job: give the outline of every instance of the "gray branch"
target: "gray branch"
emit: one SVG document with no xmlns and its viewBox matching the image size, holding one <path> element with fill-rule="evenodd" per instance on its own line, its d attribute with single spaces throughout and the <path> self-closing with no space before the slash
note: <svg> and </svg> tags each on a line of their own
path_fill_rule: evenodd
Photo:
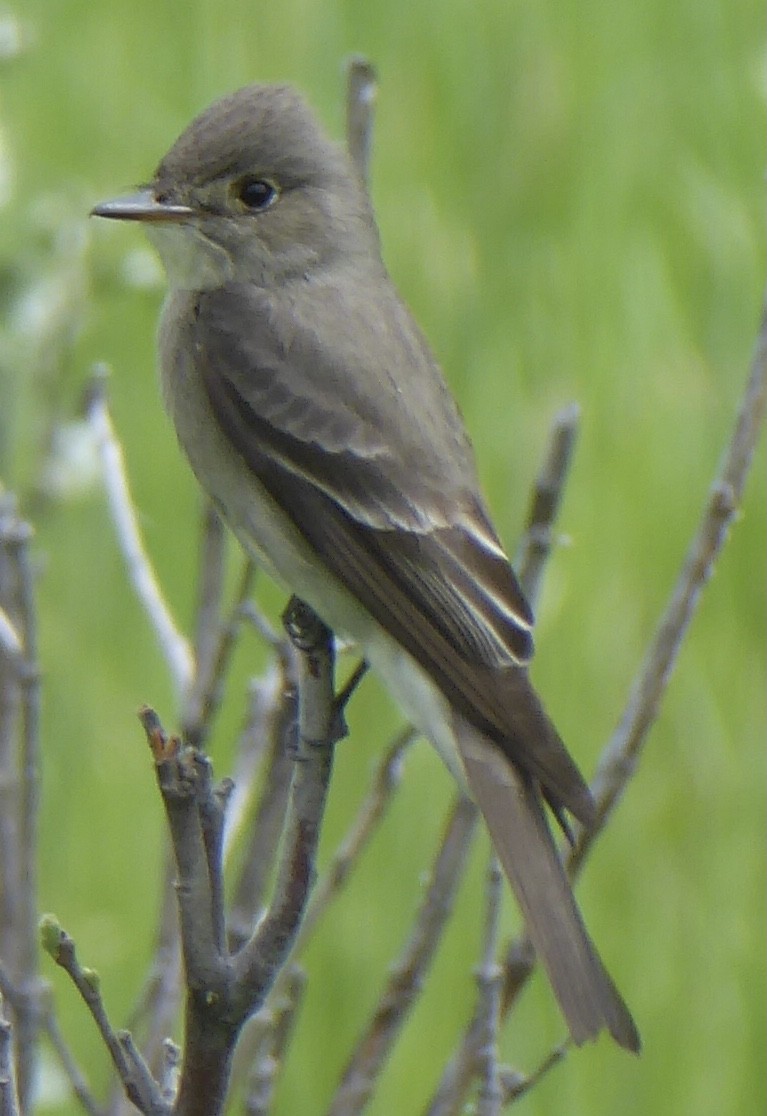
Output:
<svg viewBox="0 0 767 1116">
<path fill-rule="evenodd" d="M 347 146 L 352 159 L 363 181 L 367 184 L 369 176 L 375 103 L 377 92 L 377 80 L 374 67 L 365 57 L 355 56 L 347 62 L 347 87 L 346 110 Z"/>
<path fill-rule="evenodd" d="M 38 911 L 38 825 L 40 802 L 40 686 L 33 567 L 30 553 L 31 527 L 19 518 L 13 496 L 0 493 L 0 606 L 5 637 L 0 641 L 0 850 L 0 939 L 4 944 L 14 997 L 9 1002 L 12 1018 L 15 1059 L 15 1076 L 21 1110 L 28 1111 L 34 1080 L 38 1036 L 43 1016 L 46 985 L 40 980 L 37 933 Z"/>
<path fill-rule="evenodd" d="M 392 966 L 385 990 L 346 1067 L 339 1087 L 327 1112 L 327 1116 L 358 1116 L 372 1096 L 376 1081 L 393 1047 L 422 988 L 424 978 L 453 907 L 455 893 L 463 871 L 470 842 L 478 817 L 477 809 L 467 798 L 459 796 L 456 800 L 434 864 L 423 902 L 416 916 L 410 937 L 400 957 Z"/>
</svg>

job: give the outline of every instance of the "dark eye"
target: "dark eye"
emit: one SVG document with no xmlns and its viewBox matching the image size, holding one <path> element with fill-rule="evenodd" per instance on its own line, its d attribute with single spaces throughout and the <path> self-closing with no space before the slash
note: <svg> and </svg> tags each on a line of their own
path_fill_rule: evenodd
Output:
<svg viewBox="0 0 767 1116">
<path fill-rule="evenodd" d="M 260 211 L 266 209 L 274 202 L 278 195 L 276 187 L 269 181 L 256 178 L 245 178 L 238 183 L 236 189 L 236 195 L 245 207 L 252 211 Z"/>
</svg>

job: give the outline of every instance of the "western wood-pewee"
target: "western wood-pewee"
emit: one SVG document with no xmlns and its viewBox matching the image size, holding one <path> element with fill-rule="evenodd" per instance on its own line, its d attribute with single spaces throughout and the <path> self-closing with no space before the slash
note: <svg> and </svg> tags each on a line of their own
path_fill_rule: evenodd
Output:
<svg viewBox="0 0 767 1116">
<path fill-rule="evenodd" d="M 95 206 L 94 215 L 143 222 L 165 265 L 170 287 L 159 330 L 160 368 L 165 402 L 193 470 L 248 552 L 281 583 L 307 602 L 333 630 L 352 636 L 412 721 L 429 737 L 478 803 L 575 1042 L 591 1039 L 605 1027 L 622 1046 L 637 1052 L 640 1042 L 636 1027 L 587 934 L 547 824 L 542 797 L 561 819 L 566 809 L 587 827 L 594 822 L 594 800 L 528 680 L 533 618 L 480 495 L 472 449 L 452 397 L 424 338 L 401 301 L 382 263 L 377 229 L 365 189 L 344 150 L 327 139 L 302 99 L 290 87 L 252 85 L 218 101 L 191 123 L 162 160 L 151 183 L 137 194 Z"/>
</svg>

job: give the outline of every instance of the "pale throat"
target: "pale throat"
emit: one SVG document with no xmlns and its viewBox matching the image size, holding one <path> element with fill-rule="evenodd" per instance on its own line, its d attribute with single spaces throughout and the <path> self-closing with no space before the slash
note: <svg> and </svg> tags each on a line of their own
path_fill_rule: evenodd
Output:
<svg viewBox="0 0 767 1116">
<path fill-rule="evenodd" d="M 147 222 L 145 228 L 150 240 L 157 249 L 167 274 L 171 288 L 186 290 L 214 289 L 222 286 L 234 278 L 235 268 L 227 250 L 207 237 L 192 223 L 177 223 Z"/>
</svg>

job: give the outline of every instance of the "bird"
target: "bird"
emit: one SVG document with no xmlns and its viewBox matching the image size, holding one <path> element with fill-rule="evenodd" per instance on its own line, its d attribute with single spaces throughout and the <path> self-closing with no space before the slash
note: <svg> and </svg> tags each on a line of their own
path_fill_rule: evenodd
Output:
<svg viewBox="0 0 767 1116">
<path fill-rule="evenodd" d="M 215 102 L 191 122 L 161 160 L 151 180 L 134 193 L 102 202 L 91 211 L 98 217 L 141 222 L 161 256 L 169 286 L 159 329 L 159 366 L 164 403 L 195 475 L 247 552 L 281 585 L 307 603 L 332 630 L 353 640 L 409 718 L 435 746 L 478 806 L 575 1044 L 594 1039 L 604 1029 L 629 1052 L 641 1049 L 638 1028 L 590 938 L 566 875 L 545 807 L 568 829 L 567 814 L 589 829 L 596 821 L 594 798 L 531 683 L 528 667 L 533 653 L 533 615 L 491 520 L 479 483 L 473 447 L 437 360 L 386 270 L 368 191 L 346 150 L 328 137 L 304 98 L 290 85 L 251 84 Z"/>
</svg>

